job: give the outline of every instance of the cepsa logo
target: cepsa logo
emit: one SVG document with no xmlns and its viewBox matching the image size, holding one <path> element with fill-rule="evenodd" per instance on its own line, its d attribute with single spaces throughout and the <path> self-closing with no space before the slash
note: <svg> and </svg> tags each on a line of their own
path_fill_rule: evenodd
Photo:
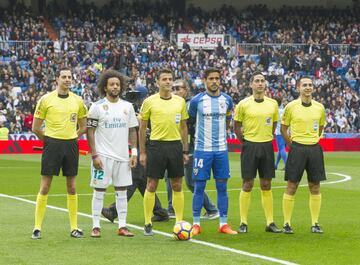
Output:
<svg viewBox="0 0 360 265">
<path fill-rule="evenodd" d="M 211 38 L 207 37 L 209 38 L 201 37 L 196 37 L 193 39 L 193 43 L 196 44 L 216 44 L 220 42 L 220 43 L 222 42 L 222 38 L 214 37 Z"/>
<path fill-rule="evenodd" d="M 211 34 L 207 35 L 201 34 L 178 34 L 177 36 L 178 42 L 178 46 L 181 46 L 180 47 L 185 43 L 186 43 L 192 48 L 198 48 L 215 49 L 219 43 L 224 46 L 224 35 L 222 34 Z"/>
</svg>

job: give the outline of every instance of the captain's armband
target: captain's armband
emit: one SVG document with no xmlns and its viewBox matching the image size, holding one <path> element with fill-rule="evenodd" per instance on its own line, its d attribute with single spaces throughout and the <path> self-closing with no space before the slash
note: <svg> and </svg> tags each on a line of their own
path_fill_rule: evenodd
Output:
<svg viewBox="0 0 360 265">
<path fill-rule="evenodd" d="M 87 118 L 87 125 L 88 129 L 90 127 L 96 128 L 98 125 L 98 121 L 97 119 Z"/>
</svg>

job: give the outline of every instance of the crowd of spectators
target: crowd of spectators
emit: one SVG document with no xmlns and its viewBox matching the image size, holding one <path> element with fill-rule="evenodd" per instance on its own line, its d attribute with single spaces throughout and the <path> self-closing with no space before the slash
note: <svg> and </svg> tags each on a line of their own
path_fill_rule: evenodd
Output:
<svg viewBox="0 0 360 265">
<path fill-rule="evenodd" d="M 13 5 L 10 9 L 1 11 L 3 20 L 0 20 L 0 124 L 7 126 L 11 133 L 30 132 L 35 104 L 40 97 L 55 87 L 55 70 L 62 66 L 72 66 L 74 80 L 73 91 L 82 97 L 88 106 L 97 99 L 96 86 L 97 78 L 103 69 L 113 68 L 130 77 L 129 90 L 146 90 L 150 94 L 156 93 L 155 74 L 159 67 L 168 67 L 174 70 L 175 77 L 187 80 L 193 95 L 205 89 L 202 80 L 204 68 L 212 66 L 222 69 L 222 89 L 230 95 L 236 103 L 251 94 L 249 86 L 249 76 L 256 70 L 261 70 L 267 77 L 268 85 L 267 96 L 281 96 L 285 104 L 298 96 L 295 86 L 298 77 L 304 74 L 313 76 L 316 88 L 314 94 L 315 99 L 323 103 L 326 108 L 326 125 L 325 132 L 331 133 L 342 132 L 360 132 L 360 101 L 359 97 L 360 75 L 360 56 L 356 46 L 360 43 L 360 21 L 351 9 L 344 10 L 317 8 L 294 8 L 284 7 L 279 10 L 270 10 L 263 6 L 254 6 L 237 13 L 234 8 L 224 6 L 219 10 L 207 13 L 198 8 L 190 7 L 187 11 L 186 16 L 182 16 L 165 3 L 152 5 L 141 2 L 130 4 L 119 1 L 114 1 L 100 9 L 90 4 L 80 4 L 75 1 L 69 1 L 70 8 L 63 10 L 55 3 L 47 8 L 53 26 L 57 29 L 58 39 L 50 40 L 45 25 L 45 18 L 32 16 L 25 6 Z M 240 42 L 287 43 L 302 43 L 307 44 L 299 49 L 278 48 L 278 46 L 265 46 L 256 54 L 243 54 L 233 45 L 223 47 L 219 45 L 215 50 L 195 50 L 185 45 L 181 47 L 170 41 L 170 34 L 181 32 L 229 33 Z M 345 51 L 340 49 L 331 49 L 331 43 L 351 44 Z M 28 42 L 13 45 L 7 40 L 27 40 Z M 306 21 L 300 26 L 297 20 Z M 349 15 L 344 18 L 345 11 Z"/>
</svg>

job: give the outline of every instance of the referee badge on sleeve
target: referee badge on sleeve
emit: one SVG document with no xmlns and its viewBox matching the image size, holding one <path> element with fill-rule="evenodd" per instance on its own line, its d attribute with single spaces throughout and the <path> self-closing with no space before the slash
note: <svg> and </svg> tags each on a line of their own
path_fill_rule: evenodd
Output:
<svg viewBox="0 0 360 265">
<path fill-rule="evenodd" d="M 181 119 L 181 114 L 176 114 L 175 117 L 175 123 L 178 124 L 180 123 Z"/>
<path fill-rule="evenodd" d="M 76 120 L 77 114 L 75 113 L 71 113 L 70 118 L 70 122 L 76 122 Z"/>
<path fill-rule="evenodd" d="M 313 124 L 313 129 L 314 131 L 318 131 L 319 127 L 319 125 L 318 121 L 314 121 Z"/>
<path fill-rule="evenodd" d="M 265 121 L 265 125 L 267 126 L 271 126 L 272 125 L 272 121 L 271 123 L 272 120 L 271 117 L 267 117 Z"/>
</svg>

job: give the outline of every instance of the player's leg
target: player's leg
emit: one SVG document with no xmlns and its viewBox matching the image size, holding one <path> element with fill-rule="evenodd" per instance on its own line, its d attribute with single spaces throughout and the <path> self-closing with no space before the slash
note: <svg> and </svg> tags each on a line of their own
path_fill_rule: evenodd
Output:
<svg viewBox="0 0 360 265">
<path fill-rule="evenodd" d="M 291 226 L 291 219 L 294 207 L 295 201 L 295 194 L 302 177 L 305 167 L 307 159 L 307 153 L 303 146 L 296 143 L 293 143 L 291 147 L 285 168 L 285 181 L 287 181 L 287 187 L 285 192 L 283 196 L 282 207 L 283 208 L 284 224 L 283 232 L 289 234 L 293 233 Z"/>
<path fill-rule="evenodd" d="M 147 148 L 147 154 L 146 169 L 147 183 L 143 201 L 145 222 L 144 235 L 153 235 L 152 228 L 152 223 L 151 218 L 154 207 L 155 201 L 155 194 L 158 184 L 159 179 L 163 178 L 166 167 L 167 159 L 162 149 L 162 143 L 157 141 L 149 141 Z"/>
<path fill-rule="evenodd" d="M 91 235 L 91 237 L 101 237 L 100 224 L 100 219 L 103 206 L 106 189 L 111 182 L 111 169 L 112 165 L 111 163 L 111 159 L 101 156 L 98 158 L 101 159 L 103 165 L 103 169 L 96 169 L 91 161 L 91 175 L 90 186 L 94 189 L 92 199 L 92 215 L 93 225 Z M 110 220 L 112 219 L 106 214 L 104 215 Z"/>
<path fill-rule="evenodd" d="M 182 176 L 180 177 L 174 177 L 170 178 L 170 181 L 172 190 L 173 206 L 175 214 L 176 220 L 176 222 L 182 221 L 183 220 L 184 200 L 184 196 L 182 188 Z"/>
<path fill-rule="evenodd" d="M 231 229 L 227 222 L 228 206 L 227 180 L 230 176 L 229 164 L 228 153 L 227 151 L 223 151 L 219 152 L 214 152 L 214 157 L 212 165 L 213 172 L 216 183 L 217 195 L 217 204 L 219 211 L 220 217 L 219 232 L 227 234 L 237 234 L 237 232 Z"/>
<path fill-rule="evenodd" d="M 246 233 L 248 230 L 248 212 L 250 207 L 251 199 L 251 193 L 254 183 L 254 179 L 255 179 L 258 166 L 258 160 L 256 156 L 257 148 L 256 143 L 252 143 L 244 140 L 242 147 L 241 158 L 241 173 L 243 182 L 242 183 L 242 187 L 239 198 L 240 214 L 240 226 L 238 232 L 242 233 Z"/>
<path fill-rule="evenodd" d="M 281 156 L 282 161 L 283 159 L 284 164 L 286 164 L 287 159 L 286 148 L 286 144 L 284 138 L 280 135 L 281 136 L 279 142 L 280 140 L 279 152 Z"/>
<path fill-rule="evenodd" d="M 271 182 L 273 178 L 275 178 L 274 156 L 272 142 L 267 142 L 265 143 L 260 143 L 259 146 L 263 150 L 262 154 L 258 168 L 260 181 L 261 195 L 261 200 L 263 209 L 265 214 L 266 221 L 266 225 L 265 232 L 281 233 L 281 230 L 277 228 L 274 222 L 273 217 L 273 196 L 271 188 Z"/>
<path fill-rule="evenodd" d="M 182 188 L 182 178 L 184 174 L 183 149 L 182 144 L 180 141 L 173 142 L 164 144 L 163 150 L 167 157 L 167 167 L 168 177 L 171 181 L 172 193 L 172 203 L 175 213 L 176 218 L 176 222 L 183 221 L 184 200 L 184 196 Z"/>
<path fill-rule="evenodd" d="M 115 189 L 115 198 L 116 208 L 118 216 L 118 235 L 122 236 L 131 237 L 135 235 L 129 231 L 126 225 L 127 211 L 128 207 L 127 192 L 127 187 L 132 185 L 132 174 L 130 166 L 128 162 L 113 161 L 113 166 L 111 167 L 112 173 L 111 172 L 112 177 L 112 181 Z"/>
<path fill-rule="evenodd" d="M 204 192 L 206 185 L 206 181 L 210 179 L 211 168 L 213 159 L 213 155 L 212 152 L 195 151 L 193 159 L 193 170 L 192 177 L 195 182 L 194 189 L 193 199 L 192 203 L 193 215 L 193 219 L 194 235 L 201 233 L 200 226 L 200 217 L 204 199 Z"/>
<path fill-rule="evenodd" d="M 43 221 L 45 214 L 47 203 L 48 194 L 51 184 L 52 180 L 52 176 L 43 176 L 41 177 L 40 186 L 39 193 L 38 193 L 36 201 L 35 216 L 35 223 L 33 232 L 32 237 L 34 239 L 40 239 L 41 237 L 41 230 Z"/>
<path fill-rule="evenodd" d="M 34 229 L 32 235 L 32 239 L 41 239 L 41 229 L 46 209 L 48 194 L 51 186 L 53 175 L 58 176 L 61 168 L 62 162 L 64 155 L 64 150 L 61 141 L 47 137 L 45 137 L 44 142 L 44 146 L 41 163 L 41 176 L 40 187 L 39 192 L 37 196 L 35 214 L 35 222 Z"/>
<path fill-rule="evenodd" d="M 326 180 L 326 176 L 324 166 L 324 162 L 323 153 L 319 144 L 314 146 L 310 146 L 306 148 L 309 149 L 309 158 L 306 170 L 308 177 L 308 183 L 310 192 L 309 205 L 311 216 L 312 223 L 311 230 L 314 233 L 323 233 L 323 232 L 319 224 L 319 218 L 322 198 L 320 190 L 320 181 Z"/>
<path fill-rule="evenodd" d="M 203 207 L 204 207 L 206 211 L 202 218 L 207 219 L 215 219 L 219 217 L 219 213 L 218 210 L 211 200 L 206 192 L 204 192 Z M 190 155 L 188 164 L 185 165 L 185 178 L 186 184 L 189 190 L 193 193 L 194 193 L 195 183 L 193 179 L 192 180 L 193 166 L 193 155 Z"/>
<path fill-rule="evenodd" d="M 276 135 L 276 142 L 278 151 L 276 160 L 275 165 L 275 169 L 279 168 L 278 167 L 278 165 L 281 159 L 281 145 L 280 141 L 281 135 Z"/>
<path fill-rule="evenodd" d="M 78 144 L 76 140 L 71 141 L 67 141 L 62 144 L 64 152 L 64 156 L 62 164 L 62 171 L 64 176 L 66 176 L 67 196 L 67 207 L 69 212 L 69 216 L 71 231 L 71 237 L 78 238 L 83 238 L 83 233 L 78 227 L 77 215 L 78 207 L 78 197 L 76 191 L 76 177 L 78 173 L 78 167 L 79 155 Z"/>
<path fill-rule="evenodd" d="M 169 217 L 171 218 L 175 218 L 175 213 L 172 202 L 172 193 L 173 193 L 171 185 L 171 181 L 168 176 L 168 172 L 166 170 L 165 173 L 164 179 L 165 179 L 167 195 L 168 205 L 167 209 Z"/>
</svg>

